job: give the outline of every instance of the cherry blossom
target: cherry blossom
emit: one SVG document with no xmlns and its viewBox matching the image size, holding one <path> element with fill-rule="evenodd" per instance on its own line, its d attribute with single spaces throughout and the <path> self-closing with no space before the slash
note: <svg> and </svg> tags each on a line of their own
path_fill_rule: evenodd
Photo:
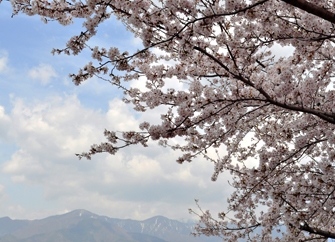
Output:
<svg viewBox="0 0 335 242">
<path fill-rule="evenodd" d="M 199 213 L 200 219 L 196 232 L 211 236 L 220 236 L 226 241 L 238 241 L 242 238 L 252 241 L 325 241 L 329 238 L 335 239 L 335 96 L 334 88 L 335 57 L 335 9 L 335 0 L 201 0 L 107 0 L 66 1 L 62 0 L 12 0 L 13 14 L 40 15 L 44 23 L 54 19 L 63 25 L 70 25 L 76 17 L 85 19 L 83 26 L 87 30 L 72 37 L 63 49 L 53 49 L 54 54 L 76 55 L 86 48 L 92 51 L 92 60 L 75 74 L 70 75 L 76 86 L 93 76 L 99 76 L 124 91 L 124 101 L 133 105 L 135 110 L 141 112 L 161 106 L 168 106 L 168 111 L 161 117 L 161 124 L 150 124 L 150 119 L 133 129 L 141 132 L 127 131 L 120 133 L 104 130 L 107 141 L 91 147 L 89 151 L 77 155 L 90 159 L 95 154 L 103 152 L 114 154 L 120 149 L 132 145 L 140 144 L 146 147 L 150 139 L 155 140 L 161 145 L 184 152 L 177 162 L 191 161 L 196 157 L 203 157 L 214 164 L 213 182 L 222 173 L 228 171 L 233 177 L 230 183 L 235 189 L 228 200 L 229 206 L 216 218 L 207 211 Z M 98 25 L 115 15 L 134 35 L 142 40 L 143 48 L 134 53 L 120 52 L 115 46 L 108 49 L 88 46 L 88 42 L 98 31 Z M 188 90 L 167 89 L 170 78 L 175 78 L 190 86 Z M 274 50 L 278 45 L 284 47 L 290 46 L 295 50 L 288 56 L 274 56 Z M 124 82 L 136 82 L 141 78 L 146 80 L 146 91 L 127 87 Z M 211 158 L 208 149 L 215 149 L 219 155 Z M 177 137 L 186 141 L 180 144 L 170 142 Z M 258 160 L 256 165 L 250 161 Z M 252 140 L 246 140 L 251 134 Z"/>
</svg>

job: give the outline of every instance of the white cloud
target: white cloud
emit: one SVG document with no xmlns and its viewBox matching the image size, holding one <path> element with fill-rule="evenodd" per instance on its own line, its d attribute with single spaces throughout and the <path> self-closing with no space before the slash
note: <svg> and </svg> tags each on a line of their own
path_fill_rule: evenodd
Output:
<svg viewBox="0 0 335 242">
<path fill-rule="evenodd" d="M 290 45 L 288 46 L 284 46 L 284 47 L 280 45 L 275 43 L 271 48 L 272 54 L 274 57 L 275 55 L 275 61 L 278 61 L 280 57 L 287 58 L 288 56 L 292 56 L 292 55 L 295 49 L 294 47 Z"/>
<path fill-rule="evenodd" d="M 6 194 L 6 190 L 4 185 L 2 184 L 0 184 L 0 201 Z"/>
<path fill-rule="evenodd" d="M 45 64 L 41 64 L 37 67 L 35 67 L 30 70 L 29 69 L 28 76 L 31 77 L 33 79 L 39 80 L 40 81 L 42 85 L 46 85 L 50 83 L 52 77 L 57 77 L 57 75 L 55 71 L 51 65 Z"/>
<path fill-rule="evenodd" d="M 132 114 L 131 108 L 118 99 L 110 100 L 108 112 L 104 113 L 83 107 L 76 96 L 50 98 L 48 101 L 29 104 L 19 99 L 14 99 L 12 111 L 6 116 L 6 120 L 10 119 L 9 133 L 18 148 L 9 159 L 0 166 L 0 174 L 10 177 L 13 183 L 31 187 L 42 187 L 44 192 L 43 203 L 58 203 L 57 207 L 47 210 L 33 212 L 27 208 L 24 202 L 10 205 L 22 207 L 22 218 L 32 214 L 41 217 L 60 211 L 84 208 L 100 214 L 104 214 L 112 217 L 141 219 L 160 214 L 173 218 L 189 218 L 188 207 L 195 207 L 193 198 L 199 198 L 201 203 L 208 208 L 218 207 L 225 203 L 226 194 L 230 190 L 221 188 L 226 182 L 222 180 L 215 183 L 210 182 L 210 177 L 213 171 L 213 166 L 207 162 L 199 159 L 192 163 L 180 165 L 175 162 L 178 156 L 177 152 L 163 148 L 151 141 L 149 149 L 139 146 L 127 147 L 114 156 L 103 154 L 93 156 L 92 160 L 79 159 L 73 154 L 88 150 L 91 144 L 106 140 L 102 135 L 104 128 L 112 130 L 132 130 L 137 129 L 139 122 Z M 0 207 L 0 213 L 7 215 L 7 210 L 17 217 L 19 213 Z M 2 113 L 0 108 L 0 123 Z M 25 201 L 31 199 L 26 196 Z M 216 205 L 210 204 L 216 201 Z"/>
<path fill-rule="evenodd" d="M 143 46 L 142 39 L 141 39 L 137 37 L 133 37 L 131 42 L 133 47 L 136 47 L 143 48 Z"/>
<path fill-rule="evenodd" d="M 130 107 L 125 104 L 124 102 L 119 99 L 115 99 L 109 102 L 109 109 L 106 115 L 106 117 L 109 123 L 113 124 L 113 128 L 118 131 L 123 131 L 134 130 L 134 129 L 138 130 L 138 123 L 135 119 L 133 115 L 131 113 L 129 109 Z"/>
<path fill-rule="evenodd" d="M 7 67 L 8 60 L 8 56 L 7 52 L 3 51 L 1 51 L 0 54 L 0 73 L 4 73 L 8 71 L 9 69 L 8 65 Z"/>
<path fill-rule="evenodd" d="M 8 141 L 9 137 L 8 130 L 10 126 L 10 118 L 5 112 L 5 110 L 3 106 L 0 106 L 0 144 L 2 140 L 3 141 Z"/>
</svg>

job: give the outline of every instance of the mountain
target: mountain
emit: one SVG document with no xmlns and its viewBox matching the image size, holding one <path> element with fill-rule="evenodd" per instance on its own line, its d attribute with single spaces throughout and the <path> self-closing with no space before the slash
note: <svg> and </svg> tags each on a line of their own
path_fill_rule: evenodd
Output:
<svg viewBox="0 0 335 242">
<path fill-rule="evenodd" d="M 7 217 L 0 218 L 0 242 L 215 242 L 222 241 L 218 238 L 209 239 L 208 237 L 199 238 L 195 238 L 189 235 L 194 227 L 194 225 L 180 222 L 175 220 L 171 220 L 162 216 L 158 216 L 141 221 L 126 219 L 122 219 L 110 218 L 106 216 L 99 216 L 83 209 L 79 209 L 62 215 L 57 215 L 38 220 L 13 220 Z"/>
<path fill-rule="evenodd" d="M 119 227 L 124 229 L 129 232 L 142 233 L 151 235 L 173 242 L 194 242 L 200 240 L 195 238 L 189 235 L 193 229 L 194 225 L 185 224 L 175 220 L 171 220 L 165 217 L 161 216 L 157 216 L 146 220 L 141 221 L 131 220 L 127 220 L 113 219 L 109 221 L 115 224 Z"/>
<path fill-rule="evenodd" d="M 5 235 L 1 237 L 0 238 L 0 242 L 19 242 L 19 241 L 15 236 L 8 234 Z"/>
<path fill-rule="evenodd" d="M 0 236 L 2 236 L 6 234 L 9 234 L 23 227 L 27 226 L 30 222 L 31 221 L 23 220 L 12 220 L 8 217 L 2 217 L 4 218 L 0 218 Z"/>
<path fill-rule="evenodd" d="M 26 242 L 57 242 L 61 241 L 68 242 L 105 242 L 109 241 L 122 242 L 137 242 L 138 240 L 134 239 L 132 235 L 129 234 L 125 231 L 107 222 L 105 222 L 95 219 L 89 218 L 85 218 L 77 224 L 73 225 L 68 228 L 62 229 L 47 233 L 39 234 L 34 235 L 28 238 L 19 241 Z M 144 242 L 151 242 L 152 240 L 148 239 L 148 236 L 145 236 Z M 166 242 L 158 240 L 153 240 L 153 242 Z"/>
</svg>

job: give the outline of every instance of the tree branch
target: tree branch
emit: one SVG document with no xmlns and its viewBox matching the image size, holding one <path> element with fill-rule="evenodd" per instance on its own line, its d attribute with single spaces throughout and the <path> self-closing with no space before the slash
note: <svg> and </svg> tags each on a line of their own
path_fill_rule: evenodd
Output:
<svg viewBox="0 0 335 242">
<path fill-rule="evenodd" d="M 261 88 L 256 88 L 254 84 L 250 81 L 242 76 L 234 73 L 230 71 L 228 67 L 221 62 L 221 61 L 211 54 L 209 53 L 205 50 L 197 46 L 192 47 L 207 56 L 222 67 L 226 72 L 231 74 L 234 78 L 241 81 L 247 85 L 252 87 L 259 91 L 265 98 L 265 100 L 258 100 L 261 101 L 265 101 L 282 108 L 290 110 L 313 114 L 314 115 L 330 123 L 335 123 L 335 116 L 331 113 L 321 111 L 309 108 L 302 107 L 296 106 L 292 104 L 287 104 L 279 102 L 272 98 Z"/>
<path fill-rule="evenodd" d="M 282 0 L 283 2 L 287 2 L 286 3 L 296 7 L 307 12 L 319 17 L 332 23 L 335 23 L 335 14 L 331 12 L 326 9 L 311 3 L 304 0 Z"/>
<path fill-rule="evenodd" d="M 307 232 L 314 234 L 320 235 L 325 237 L 327 238 L 331 238 L 335 239 L 335 233 L 330 232 L 322 230 L 317 228 L 313 228 L 308 225 L 309 224 L 306 224 L 302 225 L 298 228 L 300 229 Z"/>
</svg>

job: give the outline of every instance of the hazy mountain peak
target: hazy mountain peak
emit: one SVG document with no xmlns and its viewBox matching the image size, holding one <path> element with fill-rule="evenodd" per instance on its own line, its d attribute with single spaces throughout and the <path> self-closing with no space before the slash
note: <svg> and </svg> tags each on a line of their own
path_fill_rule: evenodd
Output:
<svg viewBox="0 0 335 242">
<path fill-rule="evenodd" d="M 82 216 L 87 217 L 97 218 L 99 216 L 95 214 L 84 209 L 78 209 L 74 210 L 66 214 L 82 217 Z"/>
<path fill-rule="evenodd" d="M 6 221 L 13 220 L 9 217 L 8 216 L 0 218 L 2 221 Z"/>
<path fill-rule="evenodd" d="M 162 221 L 166 221 L 171 220 L 163 216 L 159 215 L 156 216 L 155 216 L 151 218 L 145 220 L 143 221 L 151 220 Z"/>
<path fill-rule="evenodd" d="M 153 217 L 143 221 L 142 222 L 149 224 L 151 224 L 152 229 L 153 228 L 162 227 L 169 228 L 175 230 L 181 229 L 180 228 L 180 226 L 184 227 L 188 227 L 186 228 L 189 229 L 193 226 L 186 225 L 188 224 L 183 224 L 183 223 L 176 220 L 172 220 L 167 218 L 163 216 L 155 216 Z"/>
</svg>

